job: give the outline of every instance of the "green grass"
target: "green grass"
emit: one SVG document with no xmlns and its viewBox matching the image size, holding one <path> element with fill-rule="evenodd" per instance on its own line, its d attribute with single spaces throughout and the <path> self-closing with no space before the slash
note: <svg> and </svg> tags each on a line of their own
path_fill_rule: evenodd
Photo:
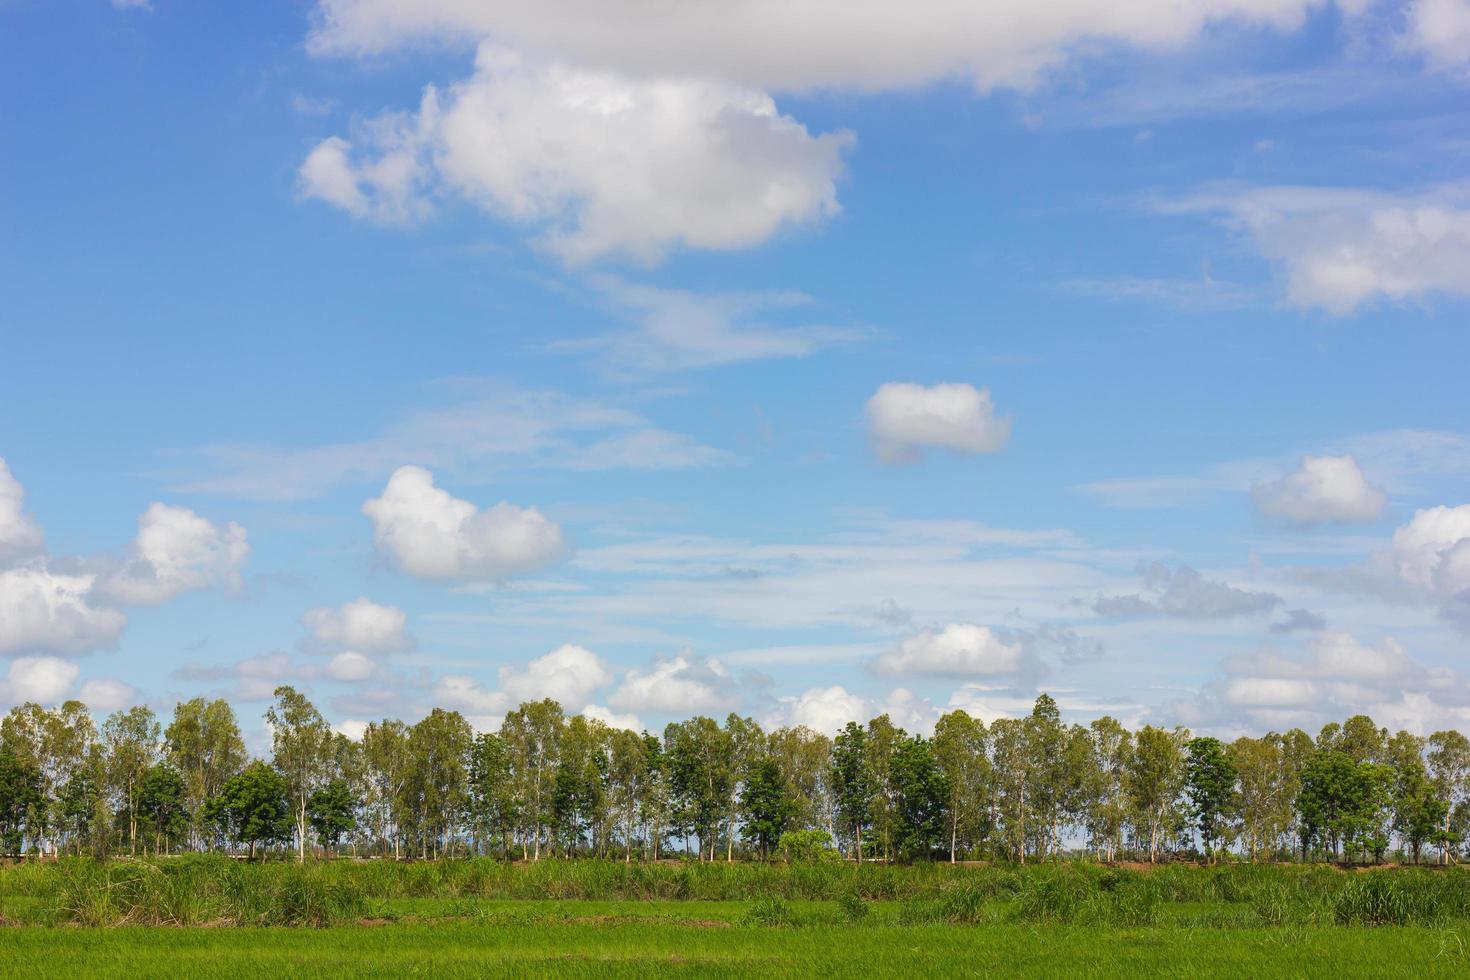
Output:
<svg viewBox="0 0 1470 980">
<path fill-rule="evenodd" d="M 718 927 L 677 922 L 575 920 L 563 922 L 443 922 L 321 929 L 1 929 L 0 957 L 6 976 L 277 977 L 546 976 L 550 977 L 959 976 L 1131 977 L 1135 976 L 1370 977 L 1462 977 L 1470 973 L 1470 932 L 1419 928 L 1344 929 L 1329 927 L 1227 930 L 1160 928 L 1133 929 L 1005 924 L 979 926 L 866 924 L 781 927 L 735 925 Z"/>
<path fill-rule="evenodd" d="M 1470 870 L 1390 869 L 1348 872 L 1325 867 L 1109 868 L 1077 863 L 1019 867 L 660 865 L 584 862 L 512 866 L 495 862 L 259 864 L 198 856 L 157 861 L 72 861 L 0 869 L 0 926 L 0 959 L 0 976 L 258 976 L 830 976 L 834 975 L 1115 976 L 1470 976 Z"/>
</svg>

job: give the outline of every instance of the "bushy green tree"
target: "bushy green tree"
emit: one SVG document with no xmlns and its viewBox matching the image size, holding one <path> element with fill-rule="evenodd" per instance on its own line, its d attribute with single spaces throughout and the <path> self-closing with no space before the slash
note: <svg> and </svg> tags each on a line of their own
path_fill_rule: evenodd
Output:
<svg viewBox="0 0 1470 980">
<path fill-rule="evenodd" d="M 345 779 L 337 777 L 314 790 L 308 801 L 308 819 L 317 838 L 329 851 L 334 851 L 342 839 L 356 829 L 358 802 Z"/>
<path fill-rule="evenodd" d="M 1197 737 L 1188 742 L 1188 755 L 1186 763 L 1186 789 L 1205 854 L 1212 860 L 1216 844 L 1225 836 L 1227 823 L 1233 817 L 1237 795 L 1236 787 L 1238 774 L 1234 764 L 1218 739 L 1211 737 Z"/>
<path fill-rule="evenodd" d="M 217 796 L 207 801 L 204 809 L 206 821 L 228 842 L 247 845 L 249 857 L 255 858 L 258 847 L 289 841 L 294 830 L 294 818 L 290 801 L 291 785 L 282 775 L 266 763 L 257 760 L 226 782 Z"/>
<path fill-rule="evenodd" d="M 750 766 L 744 785 L 741 802 L 744 815 L 742 836 L 759 854 L 762 859 L 768 859 L 782 836 L 789 828 L 796 815 L 797 806 L 787 793 L 780 767 L 774 759 L 768 757 L 755 762 Z"/>
</svg>

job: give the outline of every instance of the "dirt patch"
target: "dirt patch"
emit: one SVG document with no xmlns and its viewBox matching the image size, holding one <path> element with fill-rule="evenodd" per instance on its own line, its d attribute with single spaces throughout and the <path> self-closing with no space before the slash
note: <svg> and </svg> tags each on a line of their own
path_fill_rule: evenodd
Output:
<svg viewBox="0 0 1470 980">
<path fill-rule="evenodd" d="M 382 926 L 390 924 L 390 920 L 386 918 L 376 917 L 367 917 L 357 919 L 357 925 L 369 927 Z"/>
</svg>

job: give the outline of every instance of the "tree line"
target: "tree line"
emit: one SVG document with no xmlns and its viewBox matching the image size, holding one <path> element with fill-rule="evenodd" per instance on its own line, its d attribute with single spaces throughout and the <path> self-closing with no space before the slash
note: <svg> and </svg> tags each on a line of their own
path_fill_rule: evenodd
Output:
<svg viewBox="0 0 1470 980">
<path fill-rule="evenodd" d="M 905 732 L 886 715 L 847 725 L 833 738 L 801 726 L 767 729 L 739 714 L 674 721 L 658 734 L 613 728 L 545 700 L 520 704 L 494 732 L 476 732 L 459 712 L 435 709 L 414 725 L 391 719 L 369 724 L 358 740 L 334 731 L 305 696 L 283 685 L 264 715 L 272 740 L 269 758 L 250 759 L 233 709 L 222 699 L 179 702 L 166 727 L 147 706 L 118 711 L 97 726 L 83 703 L 16 706 L 0 723 L 0 851 L 13 854 L 159 854 L 212 849 L 252 857 L 268 852 L 434 858 L 486 855 L 535 860 L 547 855 L 652 860 L 679 855 L 706 861 L 838 853 L 852 861 L 997 859 L 1021 862 L 1081 853 L 1101 860 L 1216 859 L 1225 854 L 1255 860 L 1459 860 L 1470 828 L 1470 741 L 1457 731 L 1390 733 L 1362 714 L 1326 726 L 1314 737 L 1299 729 L 1226 741 L 1148 724 L 1134 731 L 1108 716 L 1085 725 L 1063 723 L 1055 700 L 1043 693 L 1028 716 L 985 723 L 959 710 L 942 716 L 930 737 Z"/>
</svg>

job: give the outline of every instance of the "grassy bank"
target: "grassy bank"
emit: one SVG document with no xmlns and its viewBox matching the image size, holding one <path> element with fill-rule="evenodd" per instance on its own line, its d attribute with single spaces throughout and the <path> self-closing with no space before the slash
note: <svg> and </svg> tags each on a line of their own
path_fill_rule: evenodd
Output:
<svg viewBox="0 0 1470 980">
<path fill-rule="evenodd" d="M 1084 863 L 1010 867 L 699 864 L 632 864 L 586 861 L 513 865 L 487 860 L 413 864 L 361 862 L 247 864 L 212 855 L 158 860 L 97 862 L 84 859 L 0 868 L 0 920 L 31 925 L 327 926 L 353 922 L 407 901 L 458 903 L 471 912 L 489 902 L 579 901 L 744 903 L 754 925 L 799 925 L 801 903 L 823 903 L 844 921 L 859 922 L 879 907 L 899 925 L 958 924 L 1043 924 L 1125 928 L 1148 927 L 1188 919 L 1194 927 L 1383 926 L 1445 927 L 1470 922 L 1470 872 L 1460 869 L 1389 869 L 1346 871 L 1320 866 L 1166 866 L 1153 869 L 1108 868 Z"/>
</svg>

